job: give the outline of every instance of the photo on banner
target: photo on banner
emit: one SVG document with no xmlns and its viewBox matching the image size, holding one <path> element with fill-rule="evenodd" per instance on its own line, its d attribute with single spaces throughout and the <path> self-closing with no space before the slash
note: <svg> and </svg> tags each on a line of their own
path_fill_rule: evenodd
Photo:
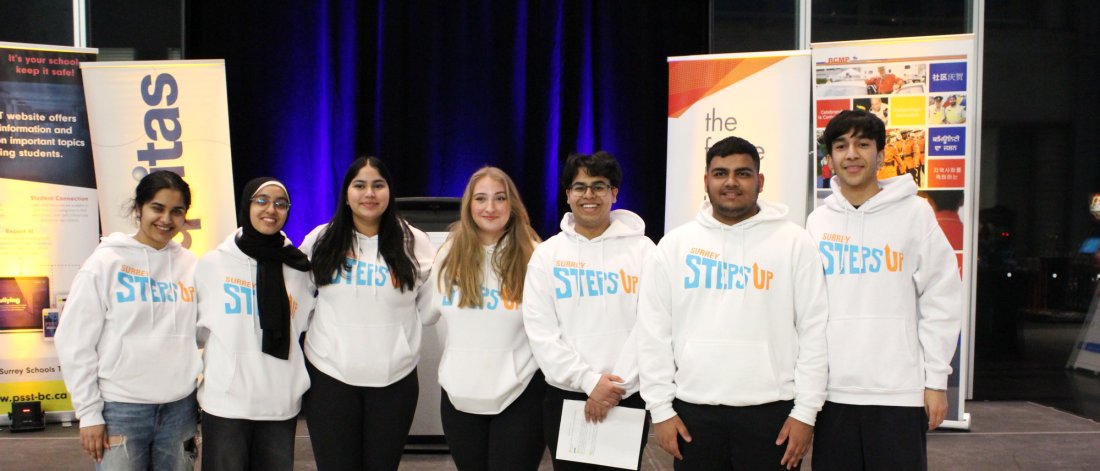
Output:
<svg viewBox="0 0 1100 471">
<path fill-rule="evenodd" d="M 98 244 L 97 190 L 91 155 L 90 138 L 79 64 L 95 60 L 96 50 L 0 42 L 0 195 L 0 305 L 0 423 L 5 423 L 13 401 L 39 401 L 47 412 L 72 411 L 51 337 L 58 323 L 59 302 L 66 296 L 80 266 Z"/>
<path fill-rule="evenodd" d="M 805 159 L 811 148 L 809 137 L 810 90 L 804 85 L 810 81 L 811 64 L 808 51 L 783 51 L 762 53 L 702 55 L 669 58 L 669 90 L 665 232 L 694 219 L 705 194 L 703 181 L 707 151 L 711 144 L 729 136 L 738 136 L 756 145 L 761 157 L 760 172 L 767 178 L 760 198 L 788 206 L 788 219 L 802 226 L 808 211 L 810 171 Z"/>
<path fill-rule="evenodd" d="M 820 140 L 828 120 L 845 110 L 864 109 L 882 120 L 887 130 L 882 167 L 878 171 L 878 179 L 909 176 L 919 187 L 918 194 L 929 202 L 943 231 L 955 252 L 964 286 L 964 307 L 972 306 L 973 280 L 969 269 L 973 253 L 969 223 L 976 193 L 968 177 L 977 168 L 976 151 L 970 138 L 976 110 L 968 98 L 976 91 L 974 54 L 976 43 L 973 35 L 944 36 L 821 43 L 812 44 L 813 76 L 813 113 L 815 149 L 813 153 L 815 208 L 831 193 L 830 180 L 833 175 Z M 966 356 L 970 338 L 968 323 L 971 316 L 968 311 L 964 316 L 960 345 L 952 362 L 953 371 L 949 379 L 949 407 L 947 427 L 968 428 L 969 421 L 964 409 L 970 364 Z"/>
</svg>

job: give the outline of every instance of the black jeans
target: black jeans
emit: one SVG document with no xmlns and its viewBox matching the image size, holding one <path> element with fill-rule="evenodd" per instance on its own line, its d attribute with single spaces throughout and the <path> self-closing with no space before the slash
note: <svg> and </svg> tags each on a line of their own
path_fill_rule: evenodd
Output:
<svg viewBox="0 0 1100 471">
<path fill-rule="evenodd" d="M 542 372 L 537 372 L 521 395 L 498 414 L 492 415 L 472 414 L 456 410 L 444 389 L 442 393 L 440 412 L 446 439 L 456 466 L 461 471 L 508 471 L 537 470 L 546 447 L 542 430 L 542 401 L 545 393 L 546 385 Z"/>
<path fill-rule="evenodd" d="M 546 441 L 553 459 L 553 466 L 556 471 L 595 470 L 605 470 L 620 469 L 597 465 L 556 459 L 556 451 L 559 428 L 560 428 L 563 403 L 567 399 L 572 400 L 585 401 L 589 398 L 583 393 L 564 390 L 548 385 L 543 405 L 543 422 Z M 638 392 L 620 401 L 619 406 L 638 409 L 645 409 L 645 404 Z M 640 470 L 641 457 L 647 443 L 650 424 L 648 412 L 643 428 L 640 448 L 638 454 L 638 461 Z"/>
<path fill-rule="evenodd" d="M 419 389 L 416 368 L 404 378 L 386 387 L 359 387 L 346 384 L 317 370 L 307 360 L 307 369 L 310 375 L 311 387 L 305 396 L 305 412 L 316 463 L 320 471 L 341 470 L 367 470 L 376 471 L 397 470 L 404 448 L 415 412 Z"/>
<path fill-rule="evenodd" d="M 224 418 L 202 412 L 202 470 L 207 471 L 280 470 L 289 471 L 293 469 L 294 451 L 294 439 L 297 422 L 296 418 L 280 421 L 260 421 Z"/>
</svg>

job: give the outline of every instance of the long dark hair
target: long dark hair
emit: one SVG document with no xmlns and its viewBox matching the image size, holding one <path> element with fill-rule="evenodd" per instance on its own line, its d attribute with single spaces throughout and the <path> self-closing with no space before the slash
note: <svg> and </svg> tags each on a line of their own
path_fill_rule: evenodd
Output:
<svg viewBox="0 0 1100 471">
<path fill-rule="evenodd" d="M 389 187 L 389 197 L 385 211 L 381 215 L 378 238 L 380 252 L 400 290 L 411 290 L 415 285 L 420 264 L 414 258 L 414 238 L 407 223 L 398 213 L 394 200 L 393 181 L 382 160 L 371 156 L 362 156 L 352 162 L 344 176 L 336 211 L 325 229 L 316 240 L 311 257 L 313 278 L 318 287 L 331 284 L 337 275 L 345 270 L 350 272 L 352 268 L 347 256 L 353 245 L 355 236 L 353 216 L 347 198 L 348 188 L 361 169 L 368 165 L 377 170 Z"/>
</svg>

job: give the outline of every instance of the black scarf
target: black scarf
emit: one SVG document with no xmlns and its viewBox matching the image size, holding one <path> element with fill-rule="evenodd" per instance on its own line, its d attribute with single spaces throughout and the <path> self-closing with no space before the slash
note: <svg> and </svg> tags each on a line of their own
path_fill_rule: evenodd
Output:
<svg viewBox="0 0 1100 471">
<path fill-rule="evenodd" d="M 290 305 L 284 279 L 283 270 L 284 263 L 297 271 L 309 271 L 309 261 L 306 255 L 294 246 L 285 243 L 285 236 L 280 233 L 265 235 L 256 230 L 251 222 L 250 213 L 253 194 L 265 183 L 278 180 L 268 177 L 261 177 L 249 181 L 242 191 L 238 216 L 238 220 L 243 232 L 235 241 L 241 251 L 257 261 L 256 294 L 260 324 L 262 331 L 262 352 L 280 359 L 288 359 L 290 342 L 297 339 L 290 339 Z"/>
</svg>

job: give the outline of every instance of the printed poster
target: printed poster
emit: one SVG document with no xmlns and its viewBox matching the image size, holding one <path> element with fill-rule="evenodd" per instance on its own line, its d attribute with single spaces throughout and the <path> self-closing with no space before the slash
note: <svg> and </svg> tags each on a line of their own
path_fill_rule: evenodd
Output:
<svg viewBox="0 0 1100 471">
<path fill-rule="evenodd" d="M 6 422 L 13 401 L 40 401 L 44 411 L 70 411 L 72 407 L 64 385 L 52 339 L 58 320 L 58 309 L 81 265 L 98 243 L 97 193 L 79 63 L 95 60 L 96 50 L 0 42 L 0 195 L 0 305 L 0 415 Z"/>
<path fill-rule="evenodd" d="M 968 428 L 968 418 L 964 411 L 970 365 L 967 356 L 974 282 L 970 270 L 973 251 L 970 222 L 974 220 L 975 185 L 970 176 L 977 167 L 975 142 L 972 137 L 977 104 L 973 97 L 976 90 L 974 55 L 977 46 L 973 34 L 812 44 L 813 72 L 813 113 L 815 149 L 813 157 L 816 207 L 831 193 L 830 180 L 832 176 L 820 138 L 828 121 L 843 110 L 865 109 L 884 121 L 887 131 L 883 164 L 878 173 L 879 179 L 908 176 L 918 185 L 920 195 L 929 201 L 946 236 L 955 251 L 964 285 L 964 318 L 959 348 L 952 362 L 953 373 L 949 378 L 949 412 L 945 427 Z"/>
</svg>

